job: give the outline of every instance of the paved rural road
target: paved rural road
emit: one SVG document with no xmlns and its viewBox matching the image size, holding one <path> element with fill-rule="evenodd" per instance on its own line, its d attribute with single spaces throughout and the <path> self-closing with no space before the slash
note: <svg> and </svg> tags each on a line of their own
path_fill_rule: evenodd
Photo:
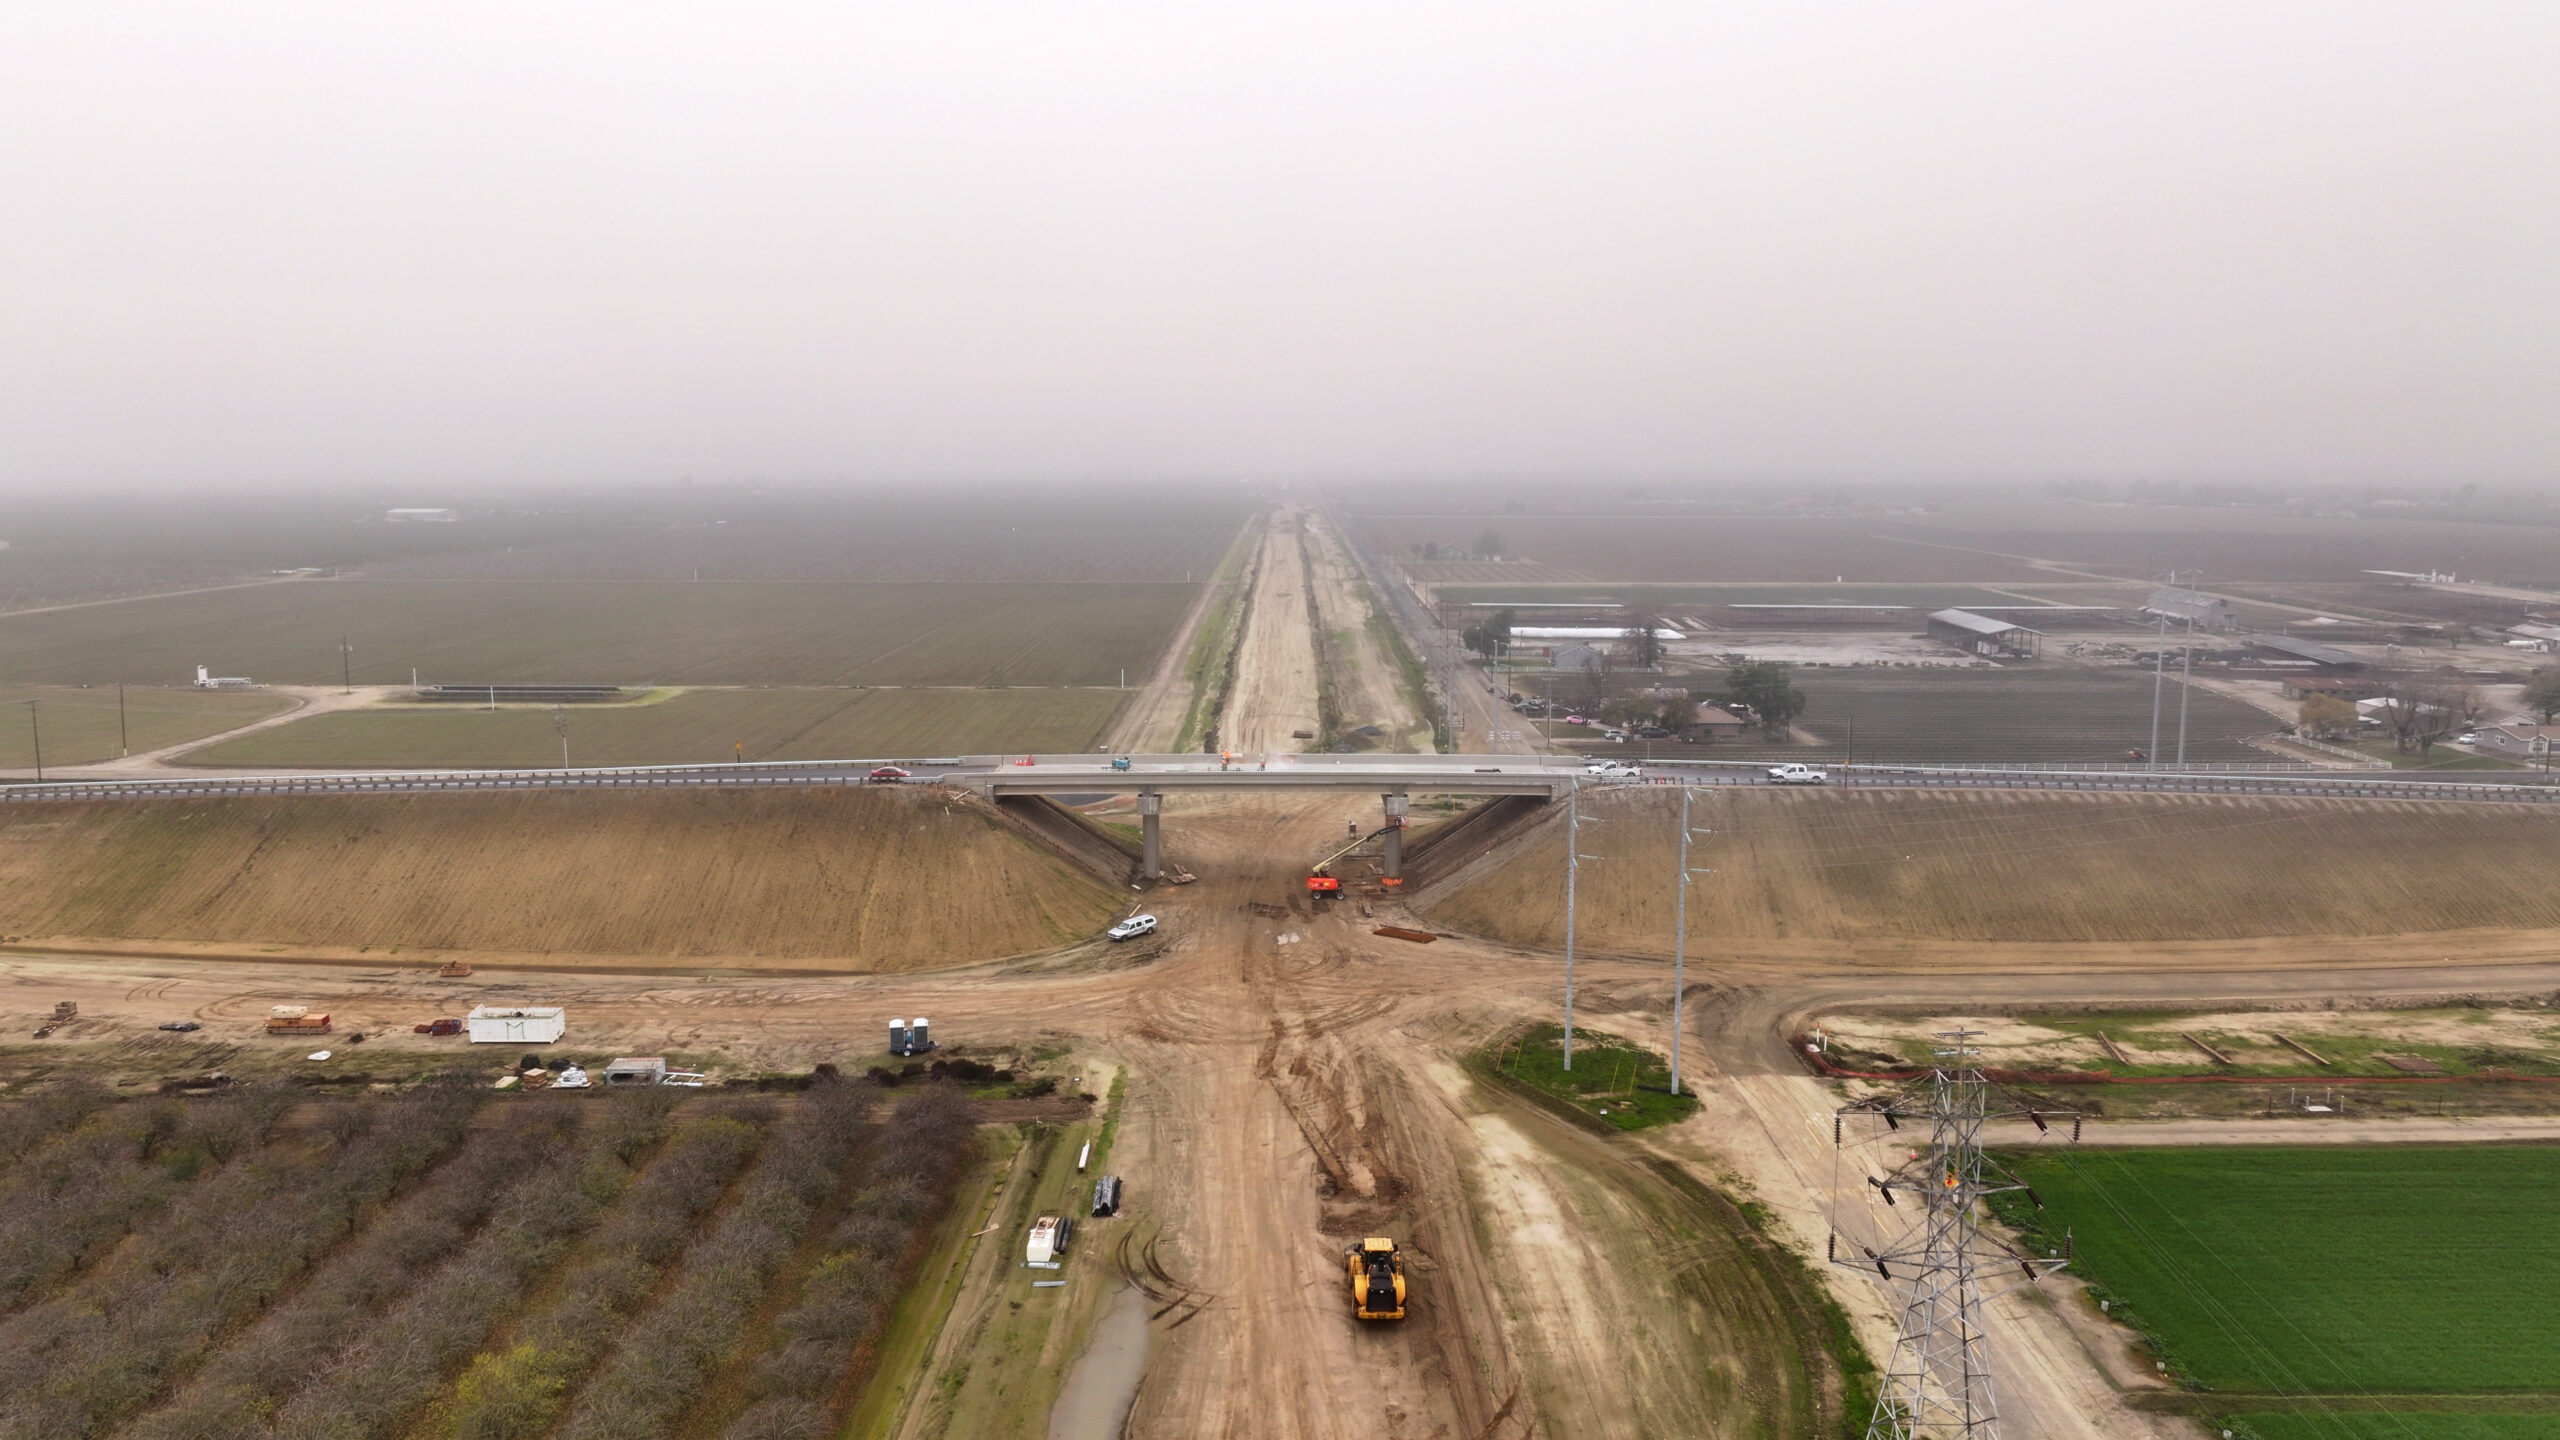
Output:
<svg viewBox="0 0 2560 1440">
<path fill-rule="evenodd" d="M 1431 755 L 1399 756 L 1249 755 L 1223 765 L 1218 756 L 1134 755 L 1126 772 L 1090 755 L 923 758 L 908 757 L 654 767 L 269 774 L 51 781 L 0 786 L 0 802 L 211 797 L 224 795 L 409 793 L 462 790 L 829 786 L 864 783 L 871 769 L 892 764 L 913 772 L 908 783 L 945 783 L 998 792 L 1129 793 L 1144 787 L 1185 790 L 1414 790 L 1445 793 L 1512 793 L 1544 787 L 1554 794 L 1575 783 L 1722 786 L 1768 784 L 1764 766 L 1741 762 L 1648 763 L 1643 779 L 1602 781 L 1586 775 L 1578 759 L 1534 756 Z M 2325 773 L 2261 773 L 2238 767 L 2182 773 L 1977 767 L 1861 766 L 1834 768 L 1833 785 L 1844 788 L 1983 789 L 2101 793 L 2241 795 L 2560 804 L 2560 784 L 2438 777 L 2420 780 Z"/>
</svg>

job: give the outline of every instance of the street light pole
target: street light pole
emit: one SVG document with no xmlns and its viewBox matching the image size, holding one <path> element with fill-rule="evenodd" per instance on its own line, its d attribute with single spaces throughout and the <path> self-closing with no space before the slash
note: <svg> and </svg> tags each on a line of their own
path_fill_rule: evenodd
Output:
<svg viewBox="0 0 2560 1440">
<path fill-rule="evenodd" d="M 2158 617 L 2158 637 L 2155 644 L 2155 687 L 2149 747 L 2145 753 L 2146 769 L 2156 770 L 2159 741 L 2165 670 L 2165 630 L 2167 618 L 2166 610 L 2162 610 Z M 2176 573 L 2174 569 L 2170 574 L 2170 586 L 2174 589 Z"/>
<path fill-rule="evenodd" d="M 2192 647 L 2194 636 L 2195 617 L 2193 613 L 2195 597 L 2191 591 L 2186 639 L 2182 652 L 2182 685 L 2178 735 L 2177 764 L 2182 771 L 2187 760 L 2186 749 L 2188 708 L 2191 691 Z"/>
<path fill-rule="evenodd" d="M 32 698 L 26 701 L 30 720 L 35 766 L 35 777 L 38 784 L 43 782 L 40 729 L 37 717 L 37 701 Z"/>
<path fill-rule="evenodd" d="M 1578 841 L 1578 797 L 1580 785 L 1578 780 L 1570 783 L 1568 793 L 1568 878 L 1565 953 L 1566 974 L 1562 1055 L 1562 1068 L 1569 1073 L 1572 1059 L 1576 899 L 1579 860 Z"/>
<path fill-rule="evenodd" d="M 342 693 L 352 694 L 351 671 L 351 642 L 347 636 L 342 635 L 341 645 L 342 663 Z"/>
<path fill-rule="evenodd" d="M 1681 1047 L 1684 995 L 1686 911 L 1690 880 L 1689 856 L 1691 787 L 1684 783 L 1682 790 L 1678 868 L 1678 889 L 1675 929 L 1675 964 L 1670 1063 L 1670 1093 L 1677 1098 L 1681 1093 Z"/>
</svg>

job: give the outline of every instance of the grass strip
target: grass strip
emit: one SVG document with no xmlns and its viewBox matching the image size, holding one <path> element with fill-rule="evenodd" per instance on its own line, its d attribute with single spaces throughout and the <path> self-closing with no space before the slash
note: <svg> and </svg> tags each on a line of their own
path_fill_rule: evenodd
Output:
<svg viewBox="0 0 2560 1440">
<path fill-rule="evenodd" d="M 1214 749 L 1217 725 L 1232 694 L 1237 652 L 1241 644 L 1244 615 L 1258 569 L 1263 523 L 1258 515 L 1241 530 L 1212 580 L 1219 592 L 1195 636 L 1185 669 L 1192 682 L 1192 696 L 1174 750 Z"/>
<path fill-rule="evenodd" d="M 1575 1030 L 1574 1069 L 1564 1069 L 1561 1025 L 1538 1025 L 1509 1035 L 1478 1056 L 1478 1063 L 1507 1079 L 1555 1099 L 1615 1129 L 1632 1132 L 1687 1118 L 1699 1108 L 1694 1094 L 1671 1095 L 1667 1060 L 1655 1051 L 1607 1033 L 1583 1028 Z"/>
</svg>

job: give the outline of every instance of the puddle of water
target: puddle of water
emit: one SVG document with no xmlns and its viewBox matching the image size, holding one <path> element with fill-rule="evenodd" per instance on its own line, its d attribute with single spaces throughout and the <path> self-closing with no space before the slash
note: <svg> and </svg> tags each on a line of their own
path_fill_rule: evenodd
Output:
<svg viewBox="0 0 2560 1440">
<path fill-rule="evenodd" d="M 1048 1429 L 1048 1440 L 1120 1440 L 1145 1367 L 1149 1335 L 1147 1305 L 1135 1288 L 1124 1288 L 1097 1322 L 1087 1346 L 1069 1374 L 1054 1407 Z"/>
</svg>

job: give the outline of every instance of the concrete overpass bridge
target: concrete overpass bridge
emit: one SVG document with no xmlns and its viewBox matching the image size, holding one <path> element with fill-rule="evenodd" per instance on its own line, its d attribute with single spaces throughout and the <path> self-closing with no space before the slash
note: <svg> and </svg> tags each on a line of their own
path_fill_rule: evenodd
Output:
<svg viewBox="0 0 2560 1440">
<path fill-rule="evenodd" d="M 0 804 L 545 789 L 742 788 L 860 785 L 884 765 L 909 772 L 903 783 L 948 784 L 989 796 L 1137 796 L 1149 874 L 1159 869 L 1161 796 L 1176 791 L 1324 791 L 1379 795 L 1389 827 L 1389 864 L 1401 865 L 1399 822 L 1413 793 L 1560 798 L 1577 785 L 1725 786 L 1765 784 L 1765 761 L 1647 760 L 1642 781 L 1604 780 L 1586 774 L 1581 758 L 1526 755 L 1278 755 L 1223 761 L 1216 755 L 1018 755 L 944 756 L 563 769 L 390 771 L 233 775 L 220 773 L 140 779 L 83 778 L 0 785 Z M 2284 765 L 2199 765 L 2154 770 L 2127 766 L 1867 765 L 1832 767 L 1832 784 L 1846 788 L 1983 789 L 2560 804 L 2560 788 L 2547 775 L 2477 770 L 2420 777 Z"/>
<path fill-rule="evenodd" d="M 1163 795 L 1170 791 L 1341 792 L 1379 794 L 1384 811 L 1383 875 L 1391 884 L 1402 880 L 1402 833 L 1413 793 L 1560 798 L 1586 778 L 1582 760 L 1534 756 L 1285 754 L 1239 758 L 1194 754 L 1164 755 L 1027 755 L 987 767 L 946 770 L 939 779 L 990 796 L 1136 794 L 1141 827 L 1141 878 L 1153 880 L 1162 874 L 1161 817 Z"/>
</svg>

